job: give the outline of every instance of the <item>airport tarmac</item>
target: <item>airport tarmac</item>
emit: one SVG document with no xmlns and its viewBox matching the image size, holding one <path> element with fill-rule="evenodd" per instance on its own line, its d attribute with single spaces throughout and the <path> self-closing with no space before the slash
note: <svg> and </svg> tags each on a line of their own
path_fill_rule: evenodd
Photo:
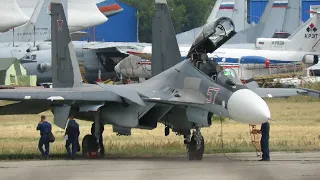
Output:
<svg viewBox="0 0 320 180">
<path fill-rule="evenodd" d="M 60 180 L 82 180 L 87 179 L 102 180 L 123 180 L 127 179 L 132 180 L 190 180 L 204 180 L 202 179 L 211 180 L 215 179 L 222 180 L 286 180 L 312 180 L 319 179 L 320 175 L 320 152 L 314 153 L 271 153 L 272 160 L 268 162 L 259 162 L 255 153 L 245 153 L 227 154 L 228 159 L 221 155 L 205 155 L 202 161 L 189 161 L 183 156 L 176 157 L 156 158 L 108 158 L 101 160 L 62 160 L 30 161 L 0 161 L 0 179 L 13 180 L 33 180 L 38 179 L 45 180 L 49 179 Z"/>
</svg>

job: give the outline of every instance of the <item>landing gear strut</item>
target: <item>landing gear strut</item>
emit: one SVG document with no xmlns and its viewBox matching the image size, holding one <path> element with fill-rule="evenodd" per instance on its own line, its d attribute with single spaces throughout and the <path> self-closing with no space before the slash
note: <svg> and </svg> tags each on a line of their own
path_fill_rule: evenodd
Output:
<svg viewBox="0 0 320 180">
<path fill-rule="evenodd" d="M 88 134 L 83 138 L 82 145 L 82 152 L 84 157 L 87 158 L 96 158 L 103 157 L 104 155 L 104 148 L 100 146 L 100 140 L 101 142 L 100 135 L 100 113 L 98 110 L 95 114 L 95 121 L 94 126 L 95 124 L 95 130 L 94 134 Z"/>
<path fill-rule="evenodd" d="M 204 139 L 202 135 L 201 134 L 200 128 L 201 127 L 197 126 L 195 131 L 193 131 L 192 136 L 191 138 L 190 135 L 183 136 L 185 137 L 184 143 L 186 144 L 188 152 L 188 156 L 189 160 L 202 160 L 204 152 Z"/>
</svg>

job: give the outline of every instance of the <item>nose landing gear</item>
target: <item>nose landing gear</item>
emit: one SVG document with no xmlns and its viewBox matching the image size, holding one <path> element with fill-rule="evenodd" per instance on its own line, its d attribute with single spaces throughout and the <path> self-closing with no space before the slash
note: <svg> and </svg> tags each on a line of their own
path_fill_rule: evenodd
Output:
<svg viewBox="0 0 320 180">
<path fill-rule="evenodd" d="M 193 131 L 192 136 L 190 139 L 190 135 L 186 135 L 185 138 L 184 142 L 186 146 L 188 153 L 188 159 L 191 160 L 202 160 L 204 152 L 205 145 L 204 144 L 204 139 L 202 135 L 201 134 L 200 128 L 201 127 L 197 126 L 195 131 Z"/>
</svg>

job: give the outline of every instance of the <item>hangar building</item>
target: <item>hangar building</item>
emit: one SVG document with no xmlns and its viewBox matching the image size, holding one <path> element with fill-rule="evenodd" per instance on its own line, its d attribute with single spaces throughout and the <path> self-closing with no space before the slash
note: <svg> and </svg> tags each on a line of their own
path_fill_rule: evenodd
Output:
<svg viewBox="0 0 320 180">
<path fill-rule="evenodd" d="M 88 29 L 89 37 L 83 40 L 95 41 L 116 42 L 138 42 L 138 20 L 137 15 L 138 11 L 137 9 L 126 4 L 118 0 L 107 0 L 97 4 L 98 8 L 101 7 L 111 5 L 116 3 L 120 5 L 123 9 L 119 14 L 116 14 L 110 17 L 106 23 Z"/>
</svg>

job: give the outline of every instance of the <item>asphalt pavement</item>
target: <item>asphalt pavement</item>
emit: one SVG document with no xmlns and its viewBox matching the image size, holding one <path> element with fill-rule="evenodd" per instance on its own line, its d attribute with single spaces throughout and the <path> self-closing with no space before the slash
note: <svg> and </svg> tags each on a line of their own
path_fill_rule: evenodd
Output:
<svg viewBox="0 0 320 180">
<path fill-rule="evenodd" d="M 215 179 L 220 180 L 298 180 L 316 180 L 320 179 L 320 151 L 313 153 L 270 153 L 271 161 L 267 162 L 256 161 L 259 159 L 255 153 L 245 153 L 227 154 L 227 159 L 223 154 L 213 155 L 205 155 L 202 161 L 189 161 L 186 157 L 180 156 L 176 157 L 154 158 L 108 158 L 101 160 L 86 160 L 82 159 L 74 160 L 50 160 L 28 161 L 0 161 L 0 179 L 11 180 L 54 180 L 107 180 L 169 180 L 211 180 Z"/>
</svg>

